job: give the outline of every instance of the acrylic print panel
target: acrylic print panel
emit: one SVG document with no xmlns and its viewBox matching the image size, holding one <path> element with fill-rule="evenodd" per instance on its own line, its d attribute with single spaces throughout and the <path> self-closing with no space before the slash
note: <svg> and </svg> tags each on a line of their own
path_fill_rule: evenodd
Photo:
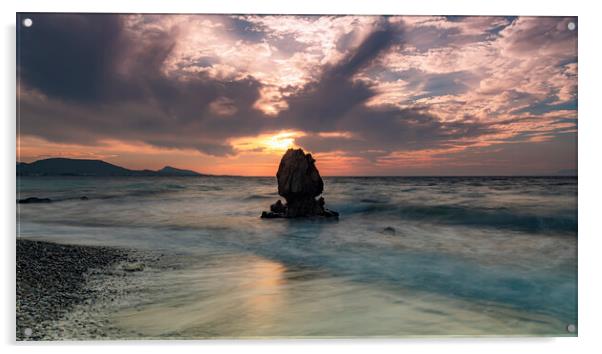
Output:
<svg viewBox="0 0 602 354">
<path fill-rule="evenodd" d="M 23 340 L 394 337 L 415 336 L 577 336 L 577 17 L 318 16 L 80 14 L 24 13 L 17 15 L 18 94 L 17 199 L 17 338 Z"/>
</svg>

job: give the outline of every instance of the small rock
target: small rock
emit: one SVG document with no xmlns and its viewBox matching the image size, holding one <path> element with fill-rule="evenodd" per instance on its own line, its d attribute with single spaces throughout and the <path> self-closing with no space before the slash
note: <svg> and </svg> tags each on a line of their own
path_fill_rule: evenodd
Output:
<svg viewBox="0 0 602 354">
<path fill-rule="evenodd" d="M 388 226 L 383 229 L 383 233 L 393 235 L 397 234 L 396 233 L 396 229 L 390 226 Z"/>
<path fill-rule="evenodd" d="M 133 262 L 131 263 L 127 263 L 122 266 L 122 269 L 125 271 L 131 272 L 142 271 L 144 270 L 145 266 L 143 263 L 139 262 Z"/>
<path fill-rule="evenodd" d="M 271 219 L 272 218 L 281 218 L 285 217 L 284 214 L 272 212 L 272 211 L 269 212 L 263 211 L 261 215 L 261 218 Z"/>
<path fill-rule="evenodd" d="M 284 213 L 286 212 L 286 208 L 283 203 L 279 200 L 278 201 L 270 206 L 270 210 L 275 213 Z"/>
<path fill-rule="evenodd" d="M 30 198 L 20 199 L 19 198 L 18 203 L 21 204 L 40 203 L 48 203 L 52 202 L 52 200 L 48 198 L 42 198 L 32 197 L 28 197 Z"/>
</svg>

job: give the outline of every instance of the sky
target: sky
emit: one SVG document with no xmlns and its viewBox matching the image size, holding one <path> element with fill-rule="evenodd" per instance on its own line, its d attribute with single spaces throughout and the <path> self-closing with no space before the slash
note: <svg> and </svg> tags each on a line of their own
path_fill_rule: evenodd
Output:
<svg viewBox="0 0 602 354">
<path fill-rule="evenodd" d="M 69 14 L 20 14 L 18 19 L 32 18 L 32 27 L 17 26 L 17 76 L 18 116 L 17 161 L 29 162 L 50 157 L 100 159 L 132 169 L 157 169 L 167 165 L 214 174 L 274 176 L 283 153 L 291 146 L 311 152 L 322 175 L 534 175 L 566 173 L 577 169 L 577 29 L 567 29 L 577 18 L 545 17 L 319 16 Z"/>
</svg>

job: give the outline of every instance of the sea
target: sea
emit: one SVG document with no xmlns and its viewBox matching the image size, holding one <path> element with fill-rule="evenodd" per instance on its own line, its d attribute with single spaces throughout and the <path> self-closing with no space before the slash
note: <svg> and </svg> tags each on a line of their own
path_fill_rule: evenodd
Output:
<svg viewBox="0 0 602 354">
<path fill-rule="evenodd" d="M 17 198 L 37 197 L 53 199 L 51 204 L 17 204 L 17 237 L 74 244 L 122 247 L 144 255 L 145 270 L 125 275 L 97 277 L 93 285 L 116 296 L 79 306 L 60 323 L 77 339 L 88 335 L 78 328 L 81 321 L 95 322 L 111 338 L 191 339 L 196 338 L 315 338 L 461 336 L 573 336 L 577 334 L 577 177 L 325 177 L 325 206 L 340 213 L 339 219 L 260 219 L 260 214 L 279 198 L 274 177 L 18 177 Z"/>
</svg>

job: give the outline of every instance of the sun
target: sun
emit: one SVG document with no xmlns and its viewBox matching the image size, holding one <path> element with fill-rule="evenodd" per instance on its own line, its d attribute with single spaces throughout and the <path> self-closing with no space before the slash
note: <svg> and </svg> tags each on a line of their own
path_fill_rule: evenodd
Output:
<svg viewBox="0 0 602 354">
<path fill-rule="evenodd" d="M 231 140 L 230 142 L 235 149 L 239 151 L 261 151 L 271 153 L 280 153 L 285 151 L 290 148 L 295 147 L 295 139 L 307 135 L 301 131 L 284 130 L 278 132 L 262 134 L 257 136 L 243 137 Z"/>
<path fill-rule="evenodd" d="M 282 132 L 267 138 L 263 143 L 268 149 L 273 150 L 282 151 L 286 150 L 294 145 L 295 137 L 298 136 L 296 132 Z"/>
</svg>

